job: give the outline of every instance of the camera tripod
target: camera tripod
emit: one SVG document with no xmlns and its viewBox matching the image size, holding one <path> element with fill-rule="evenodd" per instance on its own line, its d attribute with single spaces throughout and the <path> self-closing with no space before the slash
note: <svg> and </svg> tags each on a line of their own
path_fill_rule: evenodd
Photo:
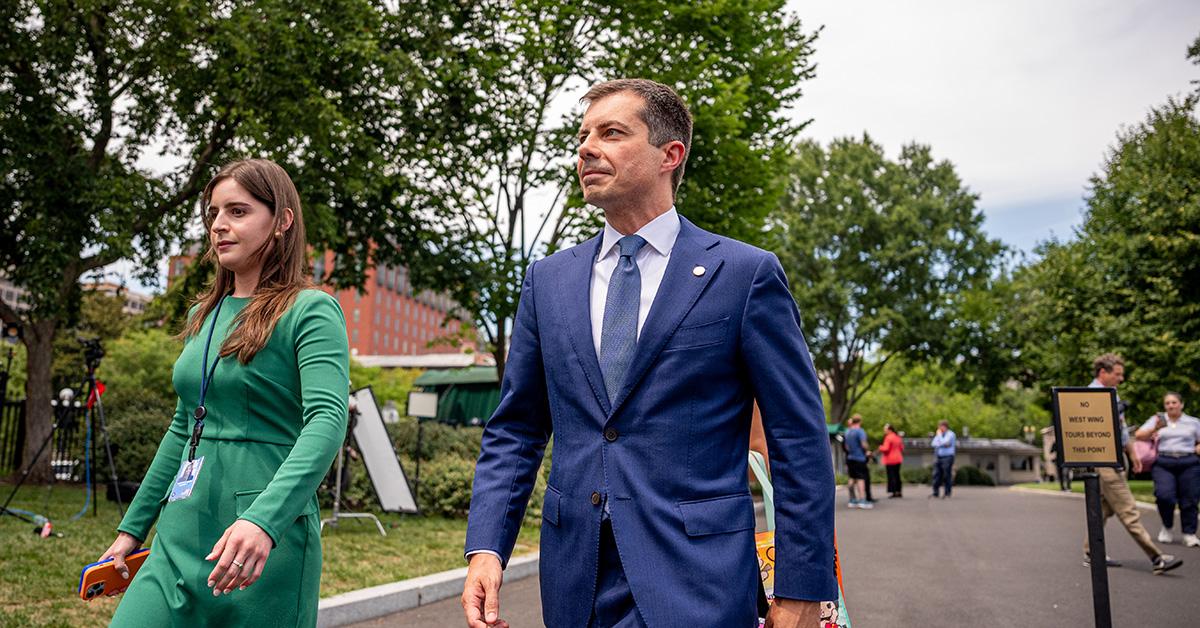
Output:
<svg viewBox="0 0 1200 628">
<path fill-rule="evenodd" d="M 93 515 L 97 515 L 96 492 L 96 484 L 91 480 L 94 464 L 94 446 L 90 441 L 91 430 L 96 420 L 103 439 L 108 465 L 120 515 L 124 516 L 123 501 L 105 421 L 100 393 L 97 387 L 95 372 L 105 354 L 98 339 L 79 339 L 85 350 L 86 376 L 84 382 L 86 390 L 86 410 L 85 421 L 89 435 L 85 450 L 86 466 L 85 471 L 91 490 L 91 499 L 93 503 Z M 8 507 L 34 468 L 60 428 L 60 423 L 73 423 L 75 419 L 70 416 L 69 403 L 72 396 L 63 394 L 62 404 L 56 408 L 51 429 L 33 457 L 25 466 L 19 479 L 0 508 L 0 515 L 12 515 L 31 523 L 38 523 L 34 520 Z M 86 505 L 75 517 L 82 515 L 86 510 Z M 52 482 L 55 477 L 52 470 Z"/>
</svg>

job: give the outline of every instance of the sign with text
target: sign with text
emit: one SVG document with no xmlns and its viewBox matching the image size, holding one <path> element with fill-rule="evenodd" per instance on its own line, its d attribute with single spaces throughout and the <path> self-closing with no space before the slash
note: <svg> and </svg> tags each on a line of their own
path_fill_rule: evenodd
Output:
<svg viewBox="0 0 1200 628">
<path fill-rule="evenodd" d="M 1122 467 L 1116 392 L 1113 388 L 1057 387 L 1052 389 L 1055 431 L 1059 460 L 1063 461 L 1063 467 Z"/>
</svg>

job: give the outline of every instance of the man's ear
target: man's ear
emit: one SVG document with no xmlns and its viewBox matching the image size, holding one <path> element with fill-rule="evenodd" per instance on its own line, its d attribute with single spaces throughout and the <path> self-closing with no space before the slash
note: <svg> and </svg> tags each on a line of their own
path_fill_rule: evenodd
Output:
<svg viewBox="0 0 1200 628">
<path fill-rule="evenodd" d="M 673 171 L 681 166 L 686 156 L 687 150 L 683 143 L 677 140 L 669 142 L 662 147 L 664 154 L 663 160 L 660 167 L 663 172 Z"/>
</svg>

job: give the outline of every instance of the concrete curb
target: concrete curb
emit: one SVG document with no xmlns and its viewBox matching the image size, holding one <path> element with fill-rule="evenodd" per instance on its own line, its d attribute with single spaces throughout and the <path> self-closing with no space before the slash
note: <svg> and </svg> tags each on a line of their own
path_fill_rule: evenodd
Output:
<svg viewBox="0 0 1200 628">
<path fill-rule="evenodd" d="M 318 618 L 318 628 L 331 628 L 366 621 L 460 595 L 463 589 L 467 567 L 457 569 L 344 593 L 320 600 Z M 511 559 L 504 573 L 504 579 L 506 583 L 537 575 L 539 567 L 539 553 L 535 552 Z"/>
<path fill-rule="evenodd" d="M 1018 492 L 1046 495 L 1078 499 L 1084 499 L 1085 495 L 1072 492 L 1066 492 L 1058 490 L 1051 490 L 1035 489 L 1026 487 L 1012 486 L 1007 490 Z M 1157 513 L 1157 506 L 1150 503 L 1134 500 L 1137 507 L 1143 510 L 1149 510 Z"/>
</svg>

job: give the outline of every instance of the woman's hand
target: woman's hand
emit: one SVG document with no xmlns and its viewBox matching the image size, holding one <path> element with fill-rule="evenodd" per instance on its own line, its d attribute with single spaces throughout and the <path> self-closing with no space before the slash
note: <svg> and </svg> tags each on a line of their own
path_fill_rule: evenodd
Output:
<svg viewBox="0 0 1200 628">
<path fill-rule="evenodd" d="M 105 552 L 99 558 L 97 562 L 103 561 L 111 558 L 118 573 L 120 573 L 124 579 L 128 580 L 130 576 L 128 568 L 125 562 L 125 557 L 129 554 L 139 549 L 143 542 L 125 532 L 119 532 L 117 537 Z"/>
<path fill-rule="evenodd" d="M 208 586 L 213 589 L 214 596 L 230 593 L 234 588 L 242 590 L 256 582 L 261 574 L 273 544 L 272 540 L 262 529 L 252 522 L 240 519 L 228 527 L 205 560 L 217 560 L 217 564 L 208 577 Z"/>
</svg>

